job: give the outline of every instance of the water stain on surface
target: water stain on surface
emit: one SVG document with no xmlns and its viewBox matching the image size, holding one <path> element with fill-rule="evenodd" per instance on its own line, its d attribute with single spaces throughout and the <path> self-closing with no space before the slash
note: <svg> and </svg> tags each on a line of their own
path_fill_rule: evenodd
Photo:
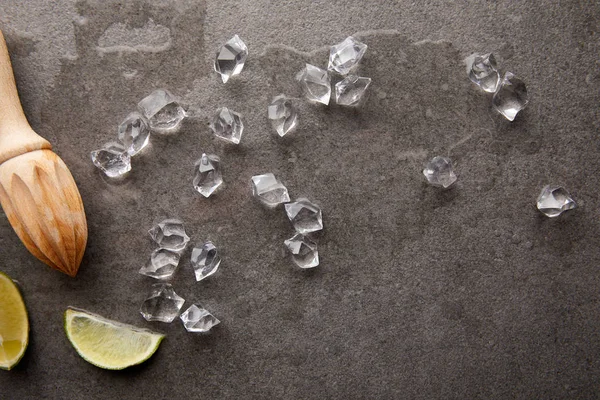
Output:
<svg viewBox="0 0 600 400">
<path fill-rule="evenodd" d="M 345 235 L 349 225 L 390 237 L 390 245 L 420 240 L 436 226 L 444 225 L 463 199 L 490 194 L 503 182 L 503 162 L 518 151 L 511 146 L 496 154 L 489 143 L 502 127 L 491 118 L 485 95 L 475 91 L 465 75 L 461 54 L 450 43 L 425 41 L 414 43 L 396 32 L 367 32 L 356 36 L 370 45 L 357 73 L 372 78 L 375 93 L 360 110 L 348 110 L 333 104 L 328 107 L 300 104 L 300 127 L 296 133 L 283 141 L 273 135 L 263 112 L 273 96 L 282 93 L 298 99 L 302 96 L 294 76 L 307 62 L 324 67 L 329 53 L 326 47 L 307 53 L 276 45 L 267 47 L 261 54 L 251 54 L 242 74 L 223 86 L 207 61 L 216 45 L 203 43 L 204 2 L 181 8 L 156 5 L 140 1 L 129 3 L 80 1 L 77 5 L 79 19 L 87 22 L 74 24 L 78 58 L 65 60 L 50 101 L 43 107 L 43 117 L 57 137 L 58 149 L 81 182 L 86 175 L 94 178 L 80 186 L 93 228 L 115 211 L 107 207 L 105 196 L 96 195 L 103 187 L 89 159 L 88 152 L 114 137 L 117 125 L 153 88 L 164 87 L 183 97 L 195 109 L 194 118 L 185 122 L 179 135 L 167 137 L 153 136 L 151 151 L 134 159 L 133 171 L 119 190 L 137 192 L 137 212 L 119 214 L 119 226 L 134 235 L 141 226 L 148 226 L 156 208 L 179 210 L 183 218 L 210 228 L 223 215 L 238 221 L 236 229 L 226 234 L 238 246 L 233 251 L 256 254 L 251 242 L 234 240 L 234 236 L 279 229 L 280 224 L 253 211 L 247 183 L 252 175 L 271 171 L 289 183 L 290 192 L 318 199 L 329 216 L 328 234 L 347 238 L 349 247 L 370 251 L 359 238 Z M 189 183 L 193 164 L 203 150 L 222 155 L 227 169 L 227 190 L 217 196 L 219 201 L 199 202 Z M 241 144 L 233 149 L 214 140 L 206 124 L 216 108 L 225 105 L 243 114 L 246 128 Z M 455 162 L 459 179 L 455 189 L 444 192 L 423 184 L 422 164 L 432 156 L 449 154 Z M 108 246 L 111 232 L 96 231 L 98 240 Z M 459 239 L 465 235 L 464 229 L 444 229 Z M 372 255 L 384 264 L 391 251 Z M 511 136 L 520 142 L 514 127 Z M 450 226 L 463 224 L 459 217 Z"/>
<path fill-rule="evenodd" d="M 118 1 L 99 2 L 81 1 L 77 3 L 78 20 L 86 23 L 74 23 L 77 56 L 63 60 L 61 71 L 56 80 L 48 101 L 42 107 L 42 120 L 46 126 L 52 127 L 53 141 L 56 151 L 62 155 L 79 184 L 90 224 L 90 236 L 101 243 L 111 235 L 111 229 L 96 229 L 95 216 L 101 217 L 99 222 L 113 212 L 103 202 L 105 197 L 97 195 L 104 185 L 91 166 L 89 152 L 116 137 L 117 124 L 131 111 L 135 110 L 138 101 L 155 88 L 166 87 L 176 93 L 185 92 L 196 76 L 207 73 L 210 69 L 201 66 L 197 59 L 204 51 L 202 28 L 204 17 L 204 2 L 197 2 L 184 8 L 178 8 L 139 1 L 125 4 Z M 144 190 L 134 172 L 127 180 L 135 191 Z M 136 214 L 132 213 L 123 220 L 136 220 Z M 92 177 L 93 184 L 88 184 L 84 177 Z M 120 186 L 123 191 L 128 192 L 127 186 Z M 162 51 L 144 51 L 158 48 Z M 192 31 L 183 27 L 195 27 Z"/>
<path fill-rule="evenodd" d="M 21 57 L 26 57 L 35 51 L 35 47 L 39 41 L 34 38 L 32 34 L 24 33 L 18 33 L 10 30 L 4 32 L 4 35 L 9 53 L 13 58 L 14 56 Z"/>
<path fill-rule="evenodd" d="M 204 3 L 187 3 L 189 8 L 165 7 L 140 1 L 131 3 L 80 1 L 76 7 L 85 24 L 75 24 L 77 58 L 65 60 L 53 92 L 43 109 L 43 117 L 57 137 L 57 150 L 67 162 L 80 186 L 90 225 L 90 245 L 77 285 L 99 291 L 103 284 L 120 291 L 130 280 L 147 240 L 146 233 L 156 215 L 175 213 L 201 238 L 216 236 L 227 254 L 226 270 L 213 285 L 202 286 L 208 297 L 214 297 L 220 308 L 215 315 L 230 323 L 230 335 L 214 342 L 215 353 L 230 355 L 229 361 L 256 360 L 246 346 L 261 355 L 294 345 L 299 337 L 309 338 L 323 349 L 339 346 L 341 332 L 354 332 L 358 320 L 367 318 L 414 333 L 420 330 L 404 325 L 405 316 L 419 321 L 439 341 L 434 319 L 420 320 L 412 310 L 429 309 L 432 302 L 441 301 L 443 316 L 450 321 L 464 320 L 469 303 L 453 303 L 451 289 L 468 287 L 473 275 L 470 266 L 454 278 L 446 260 L 462 249 L 470 249 L 468 256 L 484 258 L 477 245 L 487 226 L 479 222 L 486 213 L 501 214 L 492 205 L 505 178 L 503 166 L 510 158 L 522 154 L 518 145 L 499 151 L 489 144 L 504 127 L 496 125 L 485 96 L 472 89 L 457 49 L 448 42 L 413 42 L 396 32 L 369 32 L 357 36 L 370 46 L 357 73 L 373 78 L 373 94 L 361 109 L 347 110 L 334 104 L 324 107 L 299 102 L 300 129 L 282 140 L 274 134 L 265 116 L 268 103 L 281 92 L 296 99 L 303 97 L 294 76 L 307 62 L 325 68 L 329 49 L 323 48 L 307 53 L 274 44 L 249 57 L 243 72 L 224 86 L 212 70 L 211 57 L 219 43 L 203 43 Z M 133 159 L 132 171 L 124 184 L 111 186 L 99 177 L 88 157 L 90 151 L 115 137 L 117 125 L 149 91 L 162 86 L 181 96 L 195 110 L 176 136 L 153 135 L 151 150 Z M 301 275 L 281 252 L 282 241 L 293 234 L 284 214 L 263 209 L 250 195 L 250 177 L 270 171 L 286 183 L 292 197 L 305 196 L 318 202 L 324 211 L 326 227 L 319 240 L 324 265 L 311 276 Z M 226 188 L 207 201 L 192 189 L 193 164 L 204 151 L 222 156 Z M 216 109 L 224 105 L 243 114 L 245 130 L 239 147 L 216 141 L 206 125 Z M 451 155 L 460 178 L 455 188 L 445 192 L 424 184 L 423 164 L 435 155 Z M 336 293 L 341 281 L 349 292 L 378 287 L 361 295 L 361 303 L 330 300 L 314 305 L 323 293 Z M 161 38 L 151 43 L 161 51 L 140 51 L 141 42 L 131 39 L 150 27 Z M 365 334 L 365 347 L 397 348 L 403 336 L 395 333 L 381 346 L 377 337 Z M 180 293 L 194 293 L 197 288 L 185 272 L 174 279 Z M 174 363 L 189 360 L 183 352 L 164 353 Z M 400 296 L 406 300 L 390 314 L 386 304 Z M 349 345 L 347 353 L 360 359 L 361 353 Z M 173 343 L 187 339 L 173 330 Z M 98 45 L 106 49 L 133 49 L 98 53 Z M 227 368 L 219 359 L 215 370 Z M 258 340 L 267 330 L 270 340 Z M 274 314 L 284 329 L 273 324 Z M 112 268 L 112 274 L 100 273 L 104 268 Z M 303 364 L 303 355 L 291 364 Z M 523 142 L 513 128 L 512 137 Z M 127 289 L 118 297 L 132 296 Z M 230 229 L 220 229 L 226 221 Z"/>
<path fill-rule="evenodd" d="M 155 24 L 151 18 L 143 27 L 130 29 L 123 23 L 116 23 L 110 26 L 98 40 L 98 44 L 97 48 L 99 55 L 103 55 L 107 53 L 118 53 L 129 52 L 133 53 L 140 52 L 148 52 L 152 53 L 165 51 L 171 48 L 172 42 L 169 28 Z"/>
</svg>

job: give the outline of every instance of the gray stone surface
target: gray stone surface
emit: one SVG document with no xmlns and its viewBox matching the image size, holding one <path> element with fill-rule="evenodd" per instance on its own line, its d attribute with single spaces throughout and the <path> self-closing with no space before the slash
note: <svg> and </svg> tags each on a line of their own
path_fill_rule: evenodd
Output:
<svg viewBox="0 0 600 400">
<path fill-rule="evenodd" d="M 0 269 L 21 282 L 31 319 L 31 341 L 26 356 L 14 371 L 0 371 L 0 397 L 10 399 L 45 398 L 485 398 L 595 398 L 600 394 L 600 286 L 599 111 L 599 5 L 592 1 L 474 1 L 456 2 L 418 1 L 147 1 L 0 0 L 0 26 L 6 33 L 25 110 L 35 130 L 52 142 L 79 184 L 89 223 L 89 245 L 76 280 L 46 268 L 23 248 L 3 215 L 0 219 Z M 223 322 L 209 335 L 190 335 L 177 320 L 174 324 L 146 323 L 137 311 L 153 281 L 137 273 L 153 249 L 147 230 L 153 222 L 167 216 L 183 218 L 195 243 L 210 239 L 224 252 L 219 273 L 196 284 L 187 251 L 172 284 L 189 303 L 199 302 Z M 293 77 L 306 61 L 325 66 L 328 46 L 354 33 L 369 46 L 360 73 L 373 79 L 371 96 L 363 109 L 356 111 L 300 104 L 300 129 L 282 140 L 271 130 L 265 107 L 275 94 L 300 95 Z M 192 114 L 178 135 L 153 136 L 150 149 L 134 159 L 133 171 L 123 182 L 109 183 L 91 164 L 89 152 L 115 136 L 117 125 L 144 95 L 162 86 L 183 97 Z M 121 372 L 103 371 L 80 359 L 63 333 L 62 312 L 70 305 L 168 334 L 156 355 L 144 365 Z M 271 171 L 285 182 L 293 198 L 305 196 L 322 205 L 326 229 L 319 237 L 322 265 L 314 271 L 295 270 L 282 245 L 293 233 L 283 209 L 265 210 L 250 195 L 250 176 Z M 512 124 L 492 112 L 489 98 L 468 81 L 461 60 L 472 51 L 495 51 L 503 68 L 519 75 L 528 85 L 532 103 Z M 225 86 L 210 66 L 216 49 L 235 32 L 248 44 L 250 55 L 244 72 Z M 204 151 L 221 155 L 226 188 L 208 200 L 192 189 L 193 163 Z M 582 207 L 557 220 L 546 219 L 534 207 L 537 193 L 546 183 L 564 184 Z M 222 105 L 244 114 L 246 129 L 238 148 L 215 140 L 208 129 L 208 118 Z M 444 192 L 426 185 L 421 170 L 424 162 L 438 154 L 452 157 L 459 179 L 453 189 Z"/>
</svg>

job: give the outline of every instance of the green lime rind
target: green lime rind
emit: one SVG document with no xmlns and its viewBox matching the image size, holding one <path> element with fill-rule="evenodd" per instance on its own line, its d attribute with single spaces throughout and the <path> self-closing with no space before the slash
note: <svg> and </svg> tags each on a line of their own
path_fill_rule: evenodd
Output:
<svg viewBox="0 0 600 400">
<path fill-rule="evenodd" d="M 69 307 L 64 313 L 64 323 L 65 331 L 69 340 L 79 355 L 89 363 L 103 369 L 114 370 L 121 370 L 145 362 L 156 352 L 165 335 L 141 328 L 111 320 L 85 310 Z"/>
<path fill-rule="evenodd" d="M 18 306 L 22 307 L 24 321 L 26 325 L 24 341 L 23 339 L 22 343 L 22 347 L 20 352 L 17 357 L 12 360 L 9 364 L 0 364 L 0 369 L 5 370 L 10 370 L 16 366 L 20 362 L 24 355 L 28 347 L 29 341 L 29 334 L 30 328 L 27 309 L 24 302 L 23 297 L 19 288 L 15 281 L 11 279 L 8 275 L 0 271 L 0 279 L 5 279 L 11 283 L 15 290 L 16 295 L 14 299 L 17 300 Z"/>
</svg>

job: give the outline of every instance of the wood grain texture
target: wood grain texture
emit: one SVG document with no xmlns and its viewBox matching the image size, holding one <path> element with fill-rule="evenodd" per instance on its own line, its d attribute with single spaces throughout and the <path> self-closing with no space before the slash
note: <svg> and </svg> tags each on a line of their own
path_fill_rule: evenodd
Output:
<svg viewBox="0 0 600 400">
<path fill-rule="evenodd" d="M 0 31 L 0 163 L 24 153 L 35 150 L 44 149 L 51 149 L 50 143 L 35 133 L 30 126 L 24 114 L 19 99 L 9 56 L 4 38 Z"/>
<path fill-rule="evenodd" d="M 18 236 L 32 254 L 53 268 L 72 276 L 76 276 L 87 242 L 87 225 L 83 205 L 74 181 L 66 165 L 56 154 L 49 150 L 38 150 L 21 155 L 0 165 L 0 202 L 10 222 Z"/>
<path fill-rule="evenodd" d="M 81 198 L 74 179 L 64 163 L 51 149 L 50 143 L 35 133 L 31 128 L 23 112 L 19 99 L 9 57 L 3 36 L 0 31 L 0 202 L 13 228 L 23 243 L 32 254 L 51 267 L 72 276 L 76 275 L 84 253 L 87 240 L 87 223 Z"/>
</svg>

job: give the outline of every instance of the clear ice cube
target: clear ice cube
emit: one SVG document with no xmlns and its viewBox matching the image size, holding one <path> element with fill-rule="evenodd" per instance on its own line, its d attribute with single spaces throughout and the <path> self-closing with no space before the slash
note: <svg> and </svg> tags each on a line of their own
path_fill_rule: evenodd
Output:
<svg viewBox="0 0 600 400">
<path fill-rule="evenodd" d="M 193 248 L 191 256 L 191 261 L 195 274 L 196 281 L 200 281 L 215 273 L 217 270 L 221 262 L 221 258 L 215 245 L 211 241 L 207 241 L 202 246 Z"/>
<path fill-rule="evenodd" d="M 477 85 L 483 90 L 487 92 L 494 93 L 497 89 L 500 82 L 500 76 L 498 72 L 495 58 L 492 52 L 484 55 L 474 54 L 466 58 L 467 69 L 467 73 L 471 81 Z"/>
<path fill-rule="evenodd" d="M 529 101 L 526 87 L 523 81 L 510 72 L 506 72 L 492 100 L 492 104 L 494 109 L 510 121 L 514 120 L 518 113 L 526 107 Z"/>
<path fill-rule="evenodd" d="M 285 240 L 285 245 L 292 255 L 292 259 L 297 266 L 304 269 L 315 267 L 319 265 L 319 257 L 316 243 L 307 237 L 299 233 L 289 239 Z"/>
<path fill-rule="evenodd" d="M 321 230 L 323 229 L 322 212 L 319 206 L 302 197 L 294 202 L 285 204 L 285 210 L 289 219 L 298 233 L 305 234 Z"/>
<path fill-rule="evenodd" d="M 188 332 L 201 333 L 208 332 L 213 327 L 221 322 L 209 312 L 201 306 L 198 306 L 194 304 L 181 314 L 180 316 L 185 328 Z"/>
<path fill-rule="evenodd" d="M 220 166 L 220 159 L 218 156 L 210 154 L 202 154 L 201 158 L 195 163 L 195 175 L 193 179 L 193 183 L 194 189 L 207 198 L 218 188 L 222 185 L 223 181 Z"/>
<path fill-rule="evenodd" d="M 343 41 L 331 47 L 330 50 L 328 70 L 337 72 L 342 75 L 346 75 L 353 69 L 356 67 L 364 55 L 367 49 L 367 45 L 358 41 L 350 35 Z"/>
<path fill-rule="evenodd" d="M 235 144 L 239 144 L 244 128 L 241 115 L 225 107 L 224 107 L 217 110 L 212 122 L 210 123 L 210 127 L 216 137 Z"/>
<path fill-rule="evenodd" d="M 178 315 L 185 301 L 182 297 L 178 296 L 175 292 L 172 285 L 168 283 L 154 283 L 148 296 L 141 305 L 140 312 L 147 321 L 157 321 L 169 323 L 173 321 Z"/>
<path fill-rule="evenodd" d="M 104 145 L 102 149 L 91 151 L 91 157 L 93 164 L 103 172 L 107 176 L 111 178 L 116 178 L 122 176 L 131 170 L 131 163 L 130 156 L 125 147 L 121 144 L 117 142 L 109 142 Z"/>
<path fill-rule="evenodd" d="M 177 98 L 168 91 L 164 89 L 157 89 L 138 103 L 138 107 L 143 116 L 147 119 L 150 127 L 153 131 L 161 133 L 167 133 L 177 131 L 186 115 L 185 111 L 177 100 Z"/>
<path fill-rule="evenodd" d="M 186 233 L 182 221 L 175 219 L 166 219 L 152 227 L 149 231 L 149 233 L 152 238 L 159 246 L 161 248 L 178 252 L 185 248 L 190 239 Z"/>
<path fill-rule="evenodd" d="M 156 279 L 166 279 L 171 278 L 178 266 L 180 258 L 180 253 L 165 249 L 155 249 L 152 253 L 149 261 L 140 269 L 139 273 Z"/>
<path fill-rule="evenodd" d="M 365 94 L 371 83 L 371 78 L 364 77 L 360 77 L 353 75 L 348 75 L 347 77 L 335 85 L 335 93 L 336 103 L 340 105 L 356 107 L 362 104 L 366 98 Z"/>
<path fill-rule="evenodd" d="M 269 120 L 271 120 L 272 125 L 276 132 L 282 137 L 288 133 L 292 132 L 297 127 L 297 113 L 290 99 L 283 95 L 277 95 L 272 101 L 267 110 Z"/>
<path fill-rule="evenodd" d="M 290 200 L 287 188 L 271 173 L 254 176 L 252 178 L 252 185 L 253 195 L 268 207 L 273 208 L 280 204 L 291 201 Z"/>
<path fill-rule="evenodd" d="M 131 112 L 118 127 L 118 138 L 123 144 L 130 156 L 134 156 L 147 146 L 149 142 L 150 132 L 149 126 L 145 118 L 138 112 Z"/>
<path fill-rule="evenodd" d="M 537 209 L 548 217 L 556 217 L 566 211 L 576 208 L 577 206 L 575 202 L 571 197 L 567 190 L 562 187 L 559 187 L 547 185 L 542 190 L 537 200 Z"/>
<path fill-rule="evenodd" d="M 458 179 L 453 171 L 452 163 L 450 159 L 445 157 L 436 156 L 425 166 L 423 173 L 431 185 L 447 188 L 453 184 Z"/>
<path fill-rule="evenodd" d="M 236 35 L 224 44 L 219 50 L 216 55 L 214 66 L 215 71 L 219 74 L 224 84 L 233 76 L 240 74 L 245 64 L 246 59 L 248 55 L 248 49 L 244 42 L 240 39 L 238 35 Z"/>
<path fill-rule="evenodd" d="M 331 82 L 330 77 L 327 71 L 312 65 L 306 64 L 305 68 L 297 74 L 296 78 L 301 84 L 304 94 L 309 101 L 328 105 L 331 97 Z"/>
</svg>

